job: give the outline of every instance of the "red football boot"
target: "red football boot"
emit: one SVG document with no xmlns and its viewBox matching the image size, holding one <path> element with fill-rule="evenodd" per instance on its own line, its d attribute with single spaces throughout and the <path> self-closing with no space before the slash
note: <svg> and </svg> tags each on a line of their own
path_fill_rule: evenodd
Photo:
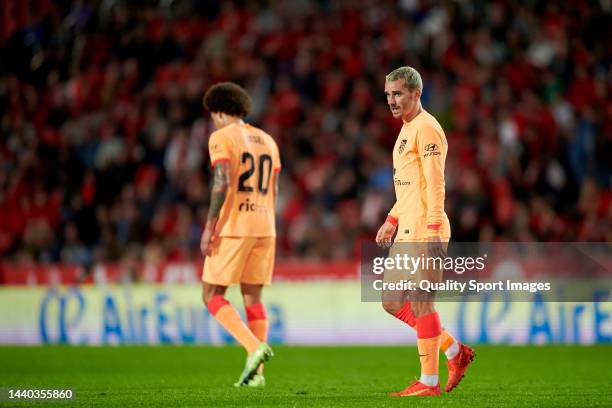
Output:
<svg viewBox="0 0 612 408">
<path fill-rule="evenodd" d="M 473 349 L 466 345 L 459 343 L 459 351 L 456 356 L 447 362 L 448 370 L 448 380 L 445 388 L 445 392 L 450 392 L 457 386 L 464 376 L 468 367 L 475 357 L 475 353 Z"/>
<path fill-rule="evenodd" d="M 440 396 L 441 392 L 439 384 L 435 386 L 431 387 L 424 384 L 419 381 L 415 381 L 415 382 L 403 390 L 402 391 L 390 393 L 391 396 L 403 397 L 412 396 Z"/>
</svg>

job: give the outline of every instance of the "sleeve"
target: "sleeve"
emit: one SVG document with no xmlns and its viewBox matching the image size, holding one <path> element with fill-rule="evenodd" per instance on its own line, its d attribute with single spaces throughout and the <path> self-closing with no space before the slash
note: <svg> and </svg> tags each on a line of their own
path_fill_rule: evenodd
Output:
<svg viewBox="0 0 612 408">
<path fill-rule="evenodd" d="M 281 171 L 282 166 L 278 146 L 275 142 L 274 147 L 274 156 L 273 167 L 273 171 L 277 173 Z"/>
<path fill-rule="evenodd" d="M 222 134 L 218 132 L 213 132 L 210 137 L 208 145 L 209 145 L 209 151 L 211 162 L 211 166 L 214 167 L 216 163 L 223 161 L 230 161 L 231 157 L 231 148 L 229 139 Z"/>
<path fill-rule="evenodd" d="M 441 130 L 428 124 L 419 130 L 417 141 L 417 146 L 419 153 L 426 185 L 426 197 L 427 207 L 426 222 L 428 235 L 433 236 L 437 236 L 443 220 L 444 211 L 445 189 L 444 169 L 445 165 L 446 147 L 446 139 Z"/>
<path fill-rule="evenodd" d="M 389 220 L 389 216 L 392 220 L 395 220 L 395 223 L 396 225 L 399 219 L 399 213 L 397 209 L 398 204 L 397 200 L 388 214 L 387 220 Z"/>
</svg>

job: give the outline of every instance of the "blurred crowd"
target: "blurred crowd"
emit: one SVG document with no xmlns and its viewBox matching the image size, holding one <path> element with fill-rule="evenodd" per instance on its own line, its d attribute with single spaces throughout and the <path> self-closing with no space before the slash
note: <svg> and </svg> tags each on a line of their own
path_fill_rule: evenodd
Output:
<svg viewBox="0 0 612 408">
<path fill-rule="evenodd" d="M 392 119 L 384 100 L 384 74 L 404 64 L 418 68 L 424 80 L 423 104 L 443 125 L 450 145 L 446 171 L 446 208 L 456 241 L 612 241 L 612 16 L 609 1 L 429 1 L 425 0 L 293 1 L 96 1 L 4 0 L 0 6 L 0 257 L 17 263 L 56 262 L 91 264 L 101 260 L 127 262 L 199 259 L 199 239 L 208 209 L 210 174 L 207 141 L 213 127 L 200 102 L 205 89 L 216 81 L 233 80 L 245 86 L 254 99 L 254 111 L 246 120 L 267 130 L 280 145 L 283 164 L 277 222 L 279 257 L 339 259 L 355 256 L 360 242 L 372 239 L 394 201 L 390 152 L 402 123 Z"/>
</svg>

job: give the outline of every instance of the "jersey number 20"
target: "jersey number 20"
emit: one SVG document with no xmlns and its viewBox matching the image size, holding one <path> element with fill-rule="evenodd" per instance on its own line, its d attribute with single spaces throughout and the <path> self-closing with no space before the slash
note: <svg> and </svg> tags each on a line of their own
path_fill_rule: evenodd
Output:
<svg viewBox="0 0 612 408">
<path fill-rule="evenodd" d="M 259 158 L 258 163 L 258 189 L 260 193 L 267 195 L 272 168 L 272 159 L 270 155 L 266 154 L 262 154 Z M 250 152 L 243 152 L 241 160 L 243 164 L 247 164 L 248 168 L 239 176 L 238 185 L 238 191 L 243 192 L 252 192 L 254 191 L 253 187 L 245 184 L 251 176 L 255 173 L 256 164 L 256 160 Z"/>
</svg>

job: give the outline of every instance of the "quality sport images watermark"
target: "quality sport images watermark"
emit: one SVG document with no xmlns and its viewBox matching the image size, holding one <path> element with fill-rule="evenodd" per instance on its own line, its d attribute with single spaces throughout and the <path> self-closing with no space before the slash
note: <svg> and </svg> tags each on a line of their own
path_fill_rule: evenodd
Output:
<svg viewBox="0 0 612 408">
<path fill-rule="evenodd" d="M 380 291 L 391 290 L 423 291 L 427 292 L 440 291 L 457 291 L 463 293 L 469 291 L 477 293 L 484 291 L 500 291 L 504 290 L 515 291 L 525 290 L 534 293 L 538 291 L 548 291 L 551 287 L 550 282 L 514 282 L 510 280 L 490 282 L 480 282 L 474 279 L 462 282 L 457 280 L 447 279 L 440 282 L 418 275 L 419 279 L 405 279 L 385 281 L 383 277 L 385 271 L 403 271 L 413 277 L 422 271 L 452 271 L 459 275 L 469 272 L 479 272 L 484 271 L 487 254 L 477 257 L 463 256 L 451 257 L 426 256 L 426 247 L 422 254 L 415 256 L 411 254 L 415 251 L 407 251 L 403 253 L 396 253 L 391 256 L 377 256 L 372 259 L 372 272 L 381 278 L 373 281 L 373 288 Z"/>
<path fill-rule="evenodd" d="M 589 301 L 595 299 L 612 301 L 612 245 L 608 243 L 473 243 L 442 243 L 444 256 L 430 250 L 430 243 L 424 242 L 397 242 L 386 249 L 372 243 L 363 244 L 361 251 L 361 301 L 401 300 L 474 301 L 492 300 L 531 301 L 535 296 L 544 301 Z"/>
</svg>

